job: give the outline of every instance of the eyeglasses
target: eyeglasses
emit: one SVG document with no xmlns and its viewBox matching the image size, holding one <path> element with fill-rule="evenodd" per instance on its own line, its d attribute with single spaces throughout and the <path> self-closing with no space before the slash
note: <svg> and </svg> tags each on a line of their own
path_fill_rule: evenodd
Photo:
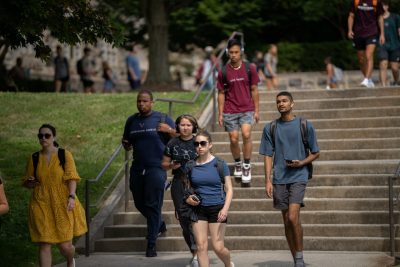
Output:
<svg viewBox="0 0 400 267">
<path fill-rule="evenodd" d="M 38 136 L 38 140 L 39 138 L 40 140 L 44 138 L 42 137 L 45 137 L 45 139 L 50 139 L 50 138 L 52 135 L 48 133 L 42 134 L 40 133 L 36 136 Z"/>
<path fill-rule="evenodd" d="M 195 140 L 194 145 L 196 148 L 200 145 L 202 147 L 206 147 L 208 143 L 207 141 L 202 141 L 198 142 L 196 141 Z"/>
</svg>

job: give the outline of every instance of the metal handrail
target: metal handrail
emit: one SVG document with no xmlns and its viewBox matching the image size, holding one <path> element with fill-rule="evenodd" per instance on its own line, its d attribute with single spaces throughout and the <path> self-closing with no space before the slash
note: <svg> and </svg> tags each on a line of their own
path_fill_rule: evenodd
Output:
<svg viewBox="0 0 400 267">
<path fill-rule="evenodd" d="M 389 196 L 389 217 L 390 237 L 390 246 L 391 256 L 394 257 L 395 251 L 395 232 L 394 223 L 395 225 L 394 219 L 395 221 L 394 214 L 394 202 L 393 198 L 394 194 L 393 183 L 396 179 L 400 178 L 400 163 L 399 163 L 395 172 L 393 176 L 389 176 L 388 178 Z M 400 200 L 397 200 L 397 204 L 399 204 L 398 201 Z"/>
<path fill-rule="evenodd" d="M 168 102 L 168 114 L 171 118 L 173 115 L 172 111 L 173 103 L 175 103 L 194 104 L 197 100 L 198 99 L 201 92 L 206 83 L 202 83 L 197 89 L 195 94 L 193 98 L 190 100 L 186 100 L 171 98 L 157 98 L 154 100 L 164 102 Z M 215 92 L 216 91 L 215 82 L 214 83 L 214 87 L 210 90 L 202 104 L 200 109 L 199 112 L 195 115 L 197 119 L 204 110 L 210 98 Z M 205 80 L 208 80 L 209 76 L 214 74 L 214 72 L 217 67 L 217 62 L 220 62 L 225 52 L 225 48 L 224 50 L 221 50 L 217 58 L 218 59 L 215 63 L 214 61 L 212 66 L 208 72 Z M 244 37 L 243 33 L 235 31 L 230 36 L 228 40 L 232 39 L 237 36 L 240 36 L 242 47 L 244 44 Z M 215 119 L 215 108 L 213 111 L 213 119 Z M 214 101 L 216 100 L 214 96 Z M 224 47 L 227 48 L 227 46 Z M 215 77 L 212 78 L 215 79 Z"/>
<path fill-rule="evenodd" d="M 85 207 L 87 227 L 88 228 L 87 232 L 85 236 L 85 255 L 88 257 L 90 253 L 90 207 L 99 207 L 104 200 L 108 193 L 112 188 L 112 186 L 121 176 L 122 171 L 124 170 L 125 180 L 125 212 L 128 208 L 129 196 L 128 192 L 129 180 L 129 163 L 130 159 L 129 152 L 125 150 L 125 160 L 121 167 L 114 176 L 104 191 L 94 204 L 90 204 L 90 185 L 99 182 L 116 158 L 119 154 L 122 149 L 122 144 L 119 144 L 112 154 L 110 158 L 103 168 L 99 173 L 95 179 L 90 179 L 86 180 L 85 187 Z"/>
</svg>

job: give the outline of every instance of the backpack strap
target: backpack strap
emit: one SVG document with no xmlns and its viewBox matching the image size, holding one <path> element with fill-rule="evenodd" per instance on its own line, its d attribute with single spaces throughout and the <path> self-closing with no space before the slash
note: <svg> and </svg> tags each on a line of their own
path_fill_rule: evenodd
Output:
<svg viewBox="0 0 400 267">
<path fill-rule="evenodd" d="M 37 177 L 36 173 L 39 160 L 39 151 L 35 152 L 32 155 L 32 159 L 34 171 L 33 177 L 34 176 L 36 179 Z"/>
<path fill-rule="evenodd" d="M 224 93 L 226 94 L 228 90 L 228 84 L 226 74 L 226 65 L 223 65 L 221 69 L 222 81 L 224 89 Z"/>
<path fill-rule="evenodd" d="M 249 84 L 249 88 L 251 92 L 251 88 L 252 84 L 251 85 L 252 77 L 250 67 L 250 63 L 246 61 L 247 62 L 243 62 L 245 63 L 245 67 L 248 79 Z"/>
<path fill-rule="evenodd" d="M 276 129 L 277 119 L 276 119 L 272 121 L 271 121 L 269 133 L 270 133 L 271 140 L 274 148 L 275 150 L 275 141 Z"/>
<path fill-rule="evenodd" d="M 224 169 L 224 161 L 218 157 L 214 157 L 216 158 L 215 168 L 216 167 L 221 180 L 221 182 L 224 186 L 225 182 Z"/>
<path fill-rule="evenodd" d="M 309 150 L 308 135 L 307 120 L 303 118 L 300 117 L 300 127 L 302 139 L 302 141 L 307 152 L 308 149 Z"/>
</svg>

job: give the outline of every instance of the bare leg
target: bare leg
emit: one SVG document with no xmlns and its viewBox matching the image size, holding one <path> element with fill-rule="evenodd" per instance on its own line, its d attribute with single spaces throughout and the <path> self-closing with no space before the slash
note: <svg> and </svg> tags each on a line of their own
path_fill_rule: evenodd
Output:
<svg viewBox="0 0 400 267">
<path fill-rule="evenodd" d="M 388 60 L 381 60 L 379 65 L 380 77 L 381 85 L 383 86 L 387 86 L 387 74 Z"/>
<path fill-rule="evenodd" d="M 192 223 L 193 232 L 195 237 L 197 248 L 197 255 L 200 267 L 209 267 L 208 248 L 208 222 L 206 221 L 201 221 L 199 220 L 198 222 Z"/>
<path fill-rule="evenodd" d="M 233 158 L 236 159 L 240 158 L 240 154 L 239 137 L 239 132 L 235 130 L 236 131 L 229 132 L 230 143 L 230 147 Z"/>
<path fill-rule="evenodd" d="M 249 124 L 243 124 L 241 125 L 243 144 L 243 158 L 246 159 L 250 159 L 252 154 L 252 148 L 251 129 L 251 125 Z"/>
<path fill-rule="evenodd" d="M 273 90 L 273 86 L 272 79 L 270 78 L 266 78 L 266 84 L 267 90 Z"/>
<path fill-rule="evenodd" d="M 209 226 L 211 241 L 213 245 L 214 251 L 218 257 L 224 263 L 225 267 L 230 267 L 231 265 L 231 259 L 229 250 L 224 246 L 224 239 L 226 227 L 226 223 L 210 223 Z"/>
<path fill-rule="evenodd" d="M 55 92 L 60 92 L 61 90 L 62 85 L 62 81 L 58 80 L 55 80 Z"/>
<path fill-rule="evenodd" d="M 75 251 L 75 247 L 73 246 L 72 241 L 67 241 L 65 242 L 57 244 L 61 254 L 66 258 L 67 262 L 67 267 L 74 267 L 73 264 L 73 259 Z"/>
<path fill-rule="evenodd" d="M 277 90 L 278 88 L 278 76 L 276 76 L 272 77 L 272 79 L 273 89 Z"/>
<path fill-rule="evenodd" d="M 51 267 L 52 263 L 51 244 L 45 243 L 41 243 L 39 246 L 39 263 L 40 267 Z"/>
<path fill-rule="evenodd" d="M 368 77 L 366 75 L 366 60 L 365 51 L 363 50 L 357 50 L 357 56 L 359 61 L 360 69 L 364 77 Z"/>
<path fill-rule="evenodd" d="M 300 220 L 300 204 L 290 204 L 288 210 L 282 211 L 284 221 L 285 229 L 285 233 L 289 247 L 294 258 L 296 252 L 303 251 L 303 231 L 302 226 Z"/>
<path fill-rule="evenodd" d="M 365 52 L 366 66 L 365 76 L 369 79 L 370 79 L 372 75 L 373 67 L 374 53 L 376 45 L 372 44 L 368 45 L 367 45 Z"/>
<path fill-rule="evenodd" d="M 393 78 L 395 85 L 398 82 L 399 78 L 399 63 L 397 62 L 390 62 L 391 70 L 392 70 Z"/>
</svg>

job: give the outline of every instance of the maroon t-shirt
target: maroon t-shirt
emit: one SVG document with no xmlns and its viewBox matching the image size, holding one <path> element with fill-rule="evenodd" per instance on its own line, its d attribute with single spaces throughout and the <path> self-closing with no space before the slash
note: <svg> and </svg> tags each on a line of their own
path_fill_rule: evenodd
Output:
<svg viewBox="0 0 400 267">
<path fill-rule="evenodd" d="M 231 114 L 247 112 L 255 111 L 255 108 L 251 93 L 249 80 L 246 71 L 245 63 L 243 61 L 240 67 L 237 71 L 229 64 L 226 65 L 226 78 L 228 85 L 228 89 L 225 93 L 225 99 L 223 113 L 227 113 Z M 251 74 L 251 85 L 257 85 L 259 82 L 259 77 L 254 64 L 250 64 L 249 67 Z M 218 80 L 217 87 L 219 91 L 224 90 L 224 87 L 222 79 L 222 73 L 223 72 L 219 71 L 218 76 Z"/>
<path fill-rule="evenodd" d="M 378 18 L 379 16 L 383 15 L 384 11 L 380 0 L 377 1 L 376 11 L 373 5 L 373 0 L 359 0 L 358 6 L 355 8 L 355 2 L 356 1 L 352 0 L 350 6 L 350 13 L 354 13 L 354 21 L 353 30 L 355 38 L 364 38 L 379 35 Z"/>
</svg>

